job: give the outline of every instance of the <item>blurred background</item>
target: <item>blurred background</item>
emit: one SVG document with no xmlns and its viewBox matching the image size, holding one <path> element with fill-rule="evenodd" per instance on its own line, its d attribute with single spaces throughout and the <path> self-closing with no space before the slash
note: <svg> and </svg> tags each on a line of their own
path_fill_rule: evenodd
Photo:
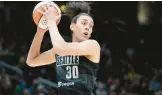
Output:
<svg viewBox="0 0 162 95">
<path fill-rule="evenodd" d="M 162 95 L 162 59 L 162 53 L 161 49 L 162 44 L 161 40 L 162 36 L 160 32 L 162 31 L 162 2 L 148 1 L 140 1 L 136 2 L 130 1 L 116 1 L 112 2 L 108 1 L 97 1 L 92 3 L 92 14 L 95 21 L 94 32 L 92 38 L 96 39 L 100 43 L 101 47 L 101 57 L 100 66 L 98 72 L 97 81 L 97 85 L 94 91 L 97 95 Z M 57 91 L 56 76 L 55 67 L 52 63 L 51 65 L 37 67 L 33 68 L 26 65 L 26 57 L 32 41 L 36 31 L 36 26 L 33 21 L 32 12 L 34 8 L 38 1 L 22 1 L 24 2 L 16 1 L 12 1 L 8 2 L 0 1 L 0 95 L 57 95 Z M 62 36 L 63 36 L 66 41 L 70 41 L 71 36 L 70 34 L 69 27 L 70 23 L 68 17 L 63 16 L 60 23 L 58 27 Z M 41 50 L 42 52 L 51 48 L 52 46 L 48 33 L 46 33 L 42 45 Z M 63 8 L 66 2 L 62 1 L 56 1 L 60 8 Z"/>
</svg>

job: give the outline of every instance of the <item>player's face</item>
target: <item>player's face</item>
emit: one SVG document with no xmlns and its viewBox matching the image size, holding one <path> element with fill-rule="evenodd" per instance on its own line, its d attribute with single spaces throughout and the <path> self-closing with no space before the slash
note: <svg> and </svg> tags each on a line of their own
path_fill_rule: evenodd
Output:
<svg viewBox="0 0 162 95">
<path fill-rule="evenodd" d="M 90 38 L 94 24 L 93 19 L 91 17 L 83 15 L 84 16 L 80 16 L 77 21 L 75 25 L 74 23 L 72 28 L 71 28 L 73 32 L 73 36 L 78 40 L 81 41 L 88 40 Z"/>
</svg>

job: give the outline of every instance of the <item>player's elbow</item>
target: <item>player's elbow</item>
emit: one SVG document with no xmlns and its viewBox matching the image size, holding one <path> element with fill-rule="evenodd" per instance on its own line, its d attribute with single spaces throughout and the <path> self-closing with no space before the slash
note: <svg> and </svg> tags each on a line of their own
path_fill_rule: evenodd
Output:
<svg viewBox="0 0 162 95">
<path fill-rule="evenodd" d="M 33 64 L 32 60 L 28 60 L 27 58 L 26 63 L 29 67 L 35 67 Z"/>
<path fill-rule="evenodd" d="M 33 67 L 33 64 L 32 66 L 31 61 L 27 60 L 26 59 L 26 63 L 29 67 Z"/>
</svg>

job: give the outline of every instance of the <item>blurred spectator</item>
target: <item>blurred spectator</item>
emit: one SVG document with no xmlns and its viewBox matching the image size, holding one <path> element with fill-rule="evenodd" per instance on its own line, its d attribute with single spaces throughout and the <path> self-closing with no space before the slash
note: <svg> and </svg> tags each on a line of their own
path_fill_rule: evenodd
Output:
<svg viewBox="0 0 162 95">
<path fill-rule="evenodd" d="M 155 92 L 159 91 L 161 87 L 161 85 L 159 81 L 157 81 L 157 77 L 155 76 L 152 77 L 154 78 L 150 81 L 149 88 L 151 89 Z"/>
<path fill-rule="evenodd" d="M 155 92 L 155 95 L 162 95 L 162 88 L 157 92 Z"/>
<path fill-rule="evenodd" d="M 117 94 L 118 95 L 120 91 L 120 82 L 119 78 L 116 78 L 113 82 L 110 87 L 110 92 L 111 94 L 116 95 Z"/>
<path fill-rule="evenodd" d="M 128 74 L 128 79 L 131 80 L 131 81 L 136 79 L 137 77 L 137 75 L 135 71 L 134 72 L 134 68 L 131 68 L 129 73 Z"/>
<path fill-rule="evenodd" d="M 96 95 L 107 95 L 107 88 L 106 84 L 102 82 L 98 82 L 97 84 Z"/>
<path fill-rule="evenodd" d="M 129 93 L 123 88 L 121 88 L 121 92 L 120 95 L 127 95 Z"/>
<path fill-rule="evenodd" d="M 28 89 L 24 89 L 23 92 L 23 94 L 21 95 L 32 95 Z"/>
<path fill-rule="evenodd" d="M 129 48 L 126 50 L 126 54 L 132 61 L 133 55 L 134 57 L 134 49 L 133 48 Z"/>
<path fill-rule="evenodd" d="M 1 69 L 0 78 L 0 82 L 2 89 L 2 95 L 11 95 L 12 91 L 11 93 L 12 85 L 11 80 L 9 75 L 7 73 L 5 68 L 3 68 Z"/>
<path fill-rule="evenodd" d="M 16 95 L 21 95 L 26 87 L 26 83 L 24 79 L 20 76 L 19 75 L 17 82 L 18 80 L 18 84 L 16 85 L 15 94 Z"/>
<path fill-rule="evenodd" d="M 142 81 L 139 93 L 139 95 L 154 95 L 154 92 L 148 89 L 149 86 L 147 81 Z"/>
<path fill-rule="evenodd" d="M 44 95 L 44 91 L 45 87 L 41 84 L 38 84 L 38 85 L 36 89 L 38 93 L 37 95 Z"/>
</svg>

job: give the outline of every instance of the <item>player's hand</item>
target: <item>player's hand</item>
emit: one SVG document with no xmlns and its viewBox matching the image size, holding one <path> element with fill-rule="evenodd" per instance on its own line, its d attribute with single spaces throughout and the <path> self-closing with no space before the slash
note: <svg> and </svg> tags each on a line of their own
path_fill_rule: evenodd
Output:
<svg viewBox="0 0 162 95">
<path fill-rule="evenodd" d="M 51 20 L 56 22 L 57 19 L 61 17 L 59 16 L 55 16 L 54 11 L 55 7 L 54 6 L 51 2 L 47 2 L 46 6 L 42 6 L 42 7 L 44 11 L 42 11 L 38 10 L 38 12 L 45 16 L 45 18 L 48 20 L 46 21 Z"/>
<path fill-rule="evenodd" d="M 37 32 L 43 32 L 44 33 L 48 31 L 48 27 L 47 29 L 43 29 L 39 27 L 37 27 Z"/>
</svg>

